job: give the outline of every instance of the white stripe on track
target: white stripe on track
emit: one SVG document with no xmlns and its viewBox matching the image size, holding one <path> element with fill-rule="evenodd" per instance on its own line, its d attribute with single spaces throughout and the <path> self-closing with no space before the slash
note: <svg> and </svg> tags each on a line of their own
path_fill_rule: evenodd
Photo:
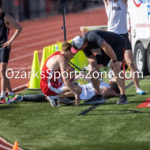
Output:
<svg viewBox="0 0 150 150">
<path fill-rule="evenodd" d="M 39 42 L 27 45 L 22 48 L 16 48 L 15 52 L 16 51 L 17 51 L 21 50 L 25 48 L 30 48 L 28 47 L 40 45 L 52 42 L 52 41 L 47 40 L 45 41 Z M 10 59 L 9 62 L 14 62 L 18 60 L 20 60 L 27 57 L 33 56 L 33 52 L 29 53 L 25 55 L 13 58 Z M 53 41 L 57 41 L 58 38 L 54 38 Z M 42 50 L 38 50 L 39 53 L 42 53 Z M 14 53 L 14 48 L 13 51 Z M 70 37 L 70 36 L 69 35 L 69 37 Z M 63 40 L 63 37 L 62 38 Z M 49 45 L 50 45 L 50 44 L 49 43 Z M 36 49 L 35 48 L 35 50 L 36 50 Z"/>
<path fill-rule="evenodd" d="M 52 36 L 58 35 L 58 34 L 63 36 L 61 29 L 59 32 L 58 30 L 52 31 L 53 30 L 49 31 L 47 30 L 48 33 L 42 34 L 39 33 L 41 32 L 35 32 L 39 35 L 33 36 L 32 35 L 26 38 L 19 39 L 14 42 L 14 44 L 17 44 L 22 42 L 26 42 L 34 40 L 42 39 L 42 38 L 50 36 L 49 37 L 51 36 L 52 39 Z M 74 31 L 78 29 L 77 27 L 73 27 L 67 30 L 69 32 Z"/>
<path fill-rule="evenodd" d="M 51 39 L 53 40 L 46 40 L 30 44 L 27 44 L 20 47 L 13 48 L 12 52 L 13 51 L 14 52 L 26 49 L 29 49 L 30 47 L 30 51 L 32 47 L 32 51 L 33 50 L 31 53 L 25 54 L 27 55 L 20 56 L 16 58 L 11 58 L 9 62 L 13 62 L 17 60 L 23 59 L 24 58 L 29 57 L 33 55 L 33 51 L 34 51 L 33 48 L 34 47 L 36 47 L 45 44 L 45 46 L 51 45 L 51 43 L 56 42 L 59 38 L 59 41 L 63 41 L 63 33 L 60 38 L 60 36 L 58 36 L 52 39 L 52 36 Z M 74 35 L 76 36 L 77 34 L 76 33 L 77 27 L 73 26 L 74 27 L 70 27 L 67 31 L 67 32 L 71 32 L 75 31 L 76 32 L 71 35 L 67 35 L 69 36 L 66 38 L 71 39 L 68 37 L 74 37 Z M 21 39 L 13 43 L 19 43 L 29 41 L 31 41 L 31 36 L 28 38 L 26 38 L 21 40 Z M 31 28 L 30 26 L 29 28 L 25 28 L 25 30 L 28 29 L 33 29 L 33 27 Z M 36 40 L 37 39 L 42 37 L 40 36 L 38 36 L 38 38 L 34 36 Z M 34 24 L 38 23 L 38 20 L 36 23 L 36 21 L 31 24 L 35 25 Z M 49 33 L 49 35 L 52 35 L 53 37 L 54 34 Z M 41 24 L 37 26 L 40 28 L 41 26 Z M 41 50 L 38 52 L 40 53 L 43 51 Z M 43 20 L 45 21 L 46 24 L 48 21 Z M 48 36 L 48 34 L 44 34 L 47 36 Z M 58 16 L 57 20 L 59 18 Z M 44 35 L 41 36 L 44 37 Z M 37 28 L 36 29 L 37 31 Z M 49 45 L 46 45 L 47 44 Z M 36 48 L 35 49 L 36 51 Z"/>
<path fill-rule="evenodd" d="M 18 40 L 15 42 L 16 45 L 17 43 L 21 43 L 21 42 L 28 42 L 28 41 L 37 40 L 39 39 L 39 40 L 45 37 L 48 37 L 48 36 L 55 36 L 56 34 L 59 34 L 60 36 L 61 32 L 58 31 L 53 32 L 51 31 L 51 32 L 47 31 L 47 33 L 44 34 L 42 34 L 40 32 L 38 33 L 39 35 L 36 36 L 30 36 L 28 38 L 23 38 L 23 39 Z M 39 36 L 40 35 L 40 36 Z"/>
<path fill-rule="evenodd" d="M 11 150 L 11 148 L 9 148 L 0 144 L 0 149 L 3 148 L 1 149 L 7 150 Z"/>
<path fill-rule="evenodd" d="M 22 56 L 18 56 L 20 57 L 10 59 L 9 63 L 10 62 L 16 62 L 14 61 L 18 60 L 28 57 L 33 56 L 33 53 L 30 53 Z M 43 51 L 41 50 L 39 51 L 37 52 L 40 53 Z"/>
</svg>

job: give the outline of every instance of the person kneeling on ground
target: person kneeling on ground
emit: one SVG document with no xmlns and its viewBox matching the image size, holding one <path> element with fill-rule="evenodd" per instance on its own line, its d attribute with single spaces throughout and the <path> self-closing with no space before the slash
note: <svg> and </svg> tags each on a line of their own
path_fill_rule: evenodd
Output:
<svg viewBox="0 0 150 150">
<path fill-rule="evenodd" d="M 66 68 L 68 68 L 69 64 L 69 62 L 74 56 L 77 52 L 73 51 L 71 44 L 67 42 L 64 42 L 62 46 L 62 50 L 60 53 L 59 51 L 54 53 L 49 57 L 48 58 L 44 64 L 42 69 L 40 85 L 42 91 L 47 97 L 47 99 L 50 103 L 52 107 L 56 107 L 57 105 L 58 95 L 63 92 L 64 89 L 67 89 L 73 93 L 75 98 L 75 105 L 79 105 L 79 93 L 71 82 L 71 79 L 64 77 L 66 72 L 67 72 Z"/>
</svg>

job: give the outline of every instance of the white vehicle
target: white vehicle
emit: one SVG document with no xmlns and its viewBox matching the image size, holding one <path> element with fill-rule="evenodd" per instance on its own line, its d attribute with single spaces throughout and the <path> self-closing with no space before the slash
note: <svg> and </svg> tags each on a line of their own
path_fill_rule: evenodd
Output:
<svg viewBox="0 0 150 150">
<path fill-rule="evenodd" d="M 130 38 L 132 45 L 132 47 L 134 54 L 135 63 L 139 71 L 141 71 L 145 73 L 143 74 L 149 73 L 150 75 L 150 0 L 128 0 L 128 25 L 130 34 Z"/>
</svg>

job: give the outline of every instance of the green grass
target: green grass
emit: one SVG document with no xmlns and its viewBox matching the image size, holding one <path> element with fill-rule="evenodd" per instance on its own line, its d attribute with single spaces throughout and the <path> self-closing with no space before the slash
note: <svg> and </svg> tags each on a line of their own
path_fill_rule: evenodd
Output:
<svg viewBox="0 0 150 150">
<path fill-rule="evenodd" d="M 141 86 L 147 93 L 147 95 L 141 96 L 135 94 L 135 90 L 134 86 L 127 89 L 129 104 L 125 105 L 116 105 L 117 97 L 107 101 L 104 105 L 100 105 L 92 111 L 88 113 L 84 116 L 77 115 L 82 112 L 82 111 L 92 106 L 88 105 L 80 105 L 79 107 L 71 106 L 64 106 L 56 108 L 51 108 L 48 103 L 43 103 L 21 102 L 16 104 L 6 105 L 0 105 L 0 110 L 1 114 L 0 121 L 0 135 L 4 138 L 12 143 L 17 140 L 20 146 L 26 150 L 149 150 L 150 148 L 150 108 L 137 108 L 136 106 L 146 99 L 150 97 L 150 76 L 140 82 Z M 140 113 L 135 113 L 135 110 L 142 112 Z"/>
</svg>

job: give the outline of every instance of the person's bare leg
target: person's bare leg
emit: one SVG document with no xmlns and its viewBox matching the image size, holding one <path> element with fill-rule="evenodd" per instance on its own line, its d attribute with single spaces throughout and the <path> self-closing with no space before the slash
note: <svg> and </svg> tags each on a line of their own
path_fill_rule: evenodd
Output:
<svg viewBox="0 0 150 150">
<path fill-rule="evenodd" d="M 10 81 L 7 77 L 6 80 L 6 87 L 10 93 L 11 91 L 12 93 L 12 88 L 10 82 Z"/>
<path fill-rule="evenodd" d="M 118 62 L 114 63 L 113 64 L 111 63 L 110 65 L 115 74 L 117 83 L 119 88 L 120 92 L 121 95 L 125 95 L 125 81 L 123 73 L 121 74 L 120 74 L 122 78 L 119 77 L 119 73 L 121 72 L 121 62 Z"/>
<path fill-rule="evenodd" d="M 7 80 L 5 73 L 7 68 L 7 63 L 0 63 L 0 67 L 1 77 L 1 91 L 4 92 L 6 91 L 7 82 L 6 84 Z"/>
<path fill-rule="evenodd" d="M 67 86 L 64 86 L 61 93 L 58 95 L 63 95 L 63 94 L 68 92 L 72 93 Z M 73 86 L 78 93 L 81 93 L 82 92 L 82 88 L 80 86 L 73 84 Z M 73 96 L 74 96 L 74 95 L 73 94 Z"/>
<path fill-rule="evenodd" d="M 139 79 L 137 77 L 137 73 L 136 72 L 138 71 L 134 63 L 134 61 L 133 54 L 131 50 L 126 50 L 125 53 L 125 59 L 127 63 L 128 67 L 129 66 L 132 76 L 132 80 L 134 81 L 134 86 L 135 84 L 136 89 L 139 88 Z"/>
<path fill-rule="evenodd" d="M 100 88 L 100 83 L 99 79 L 97 79 L 93 77 L 91 79 L 91 81 L 95 90 L 96 95 L 101 95 Z M 90 74 L 92 77 L 94 71 L 91 71 Z"/>
<path fill-rule="evenodd" d="M 95 71 L 99 72 L 98 68 L 99 69 L 100 69 L 100 65 L 97 65 L 97 61 L 94 59 L 88 59 L 88 61 L 91 65 L 90 71 L 91 81 L 95 90 L 96 95 L 101 95 L 100 87 L 100 83 L 99 78 L 94 77 L 94 73 Z"/>
</svg>

